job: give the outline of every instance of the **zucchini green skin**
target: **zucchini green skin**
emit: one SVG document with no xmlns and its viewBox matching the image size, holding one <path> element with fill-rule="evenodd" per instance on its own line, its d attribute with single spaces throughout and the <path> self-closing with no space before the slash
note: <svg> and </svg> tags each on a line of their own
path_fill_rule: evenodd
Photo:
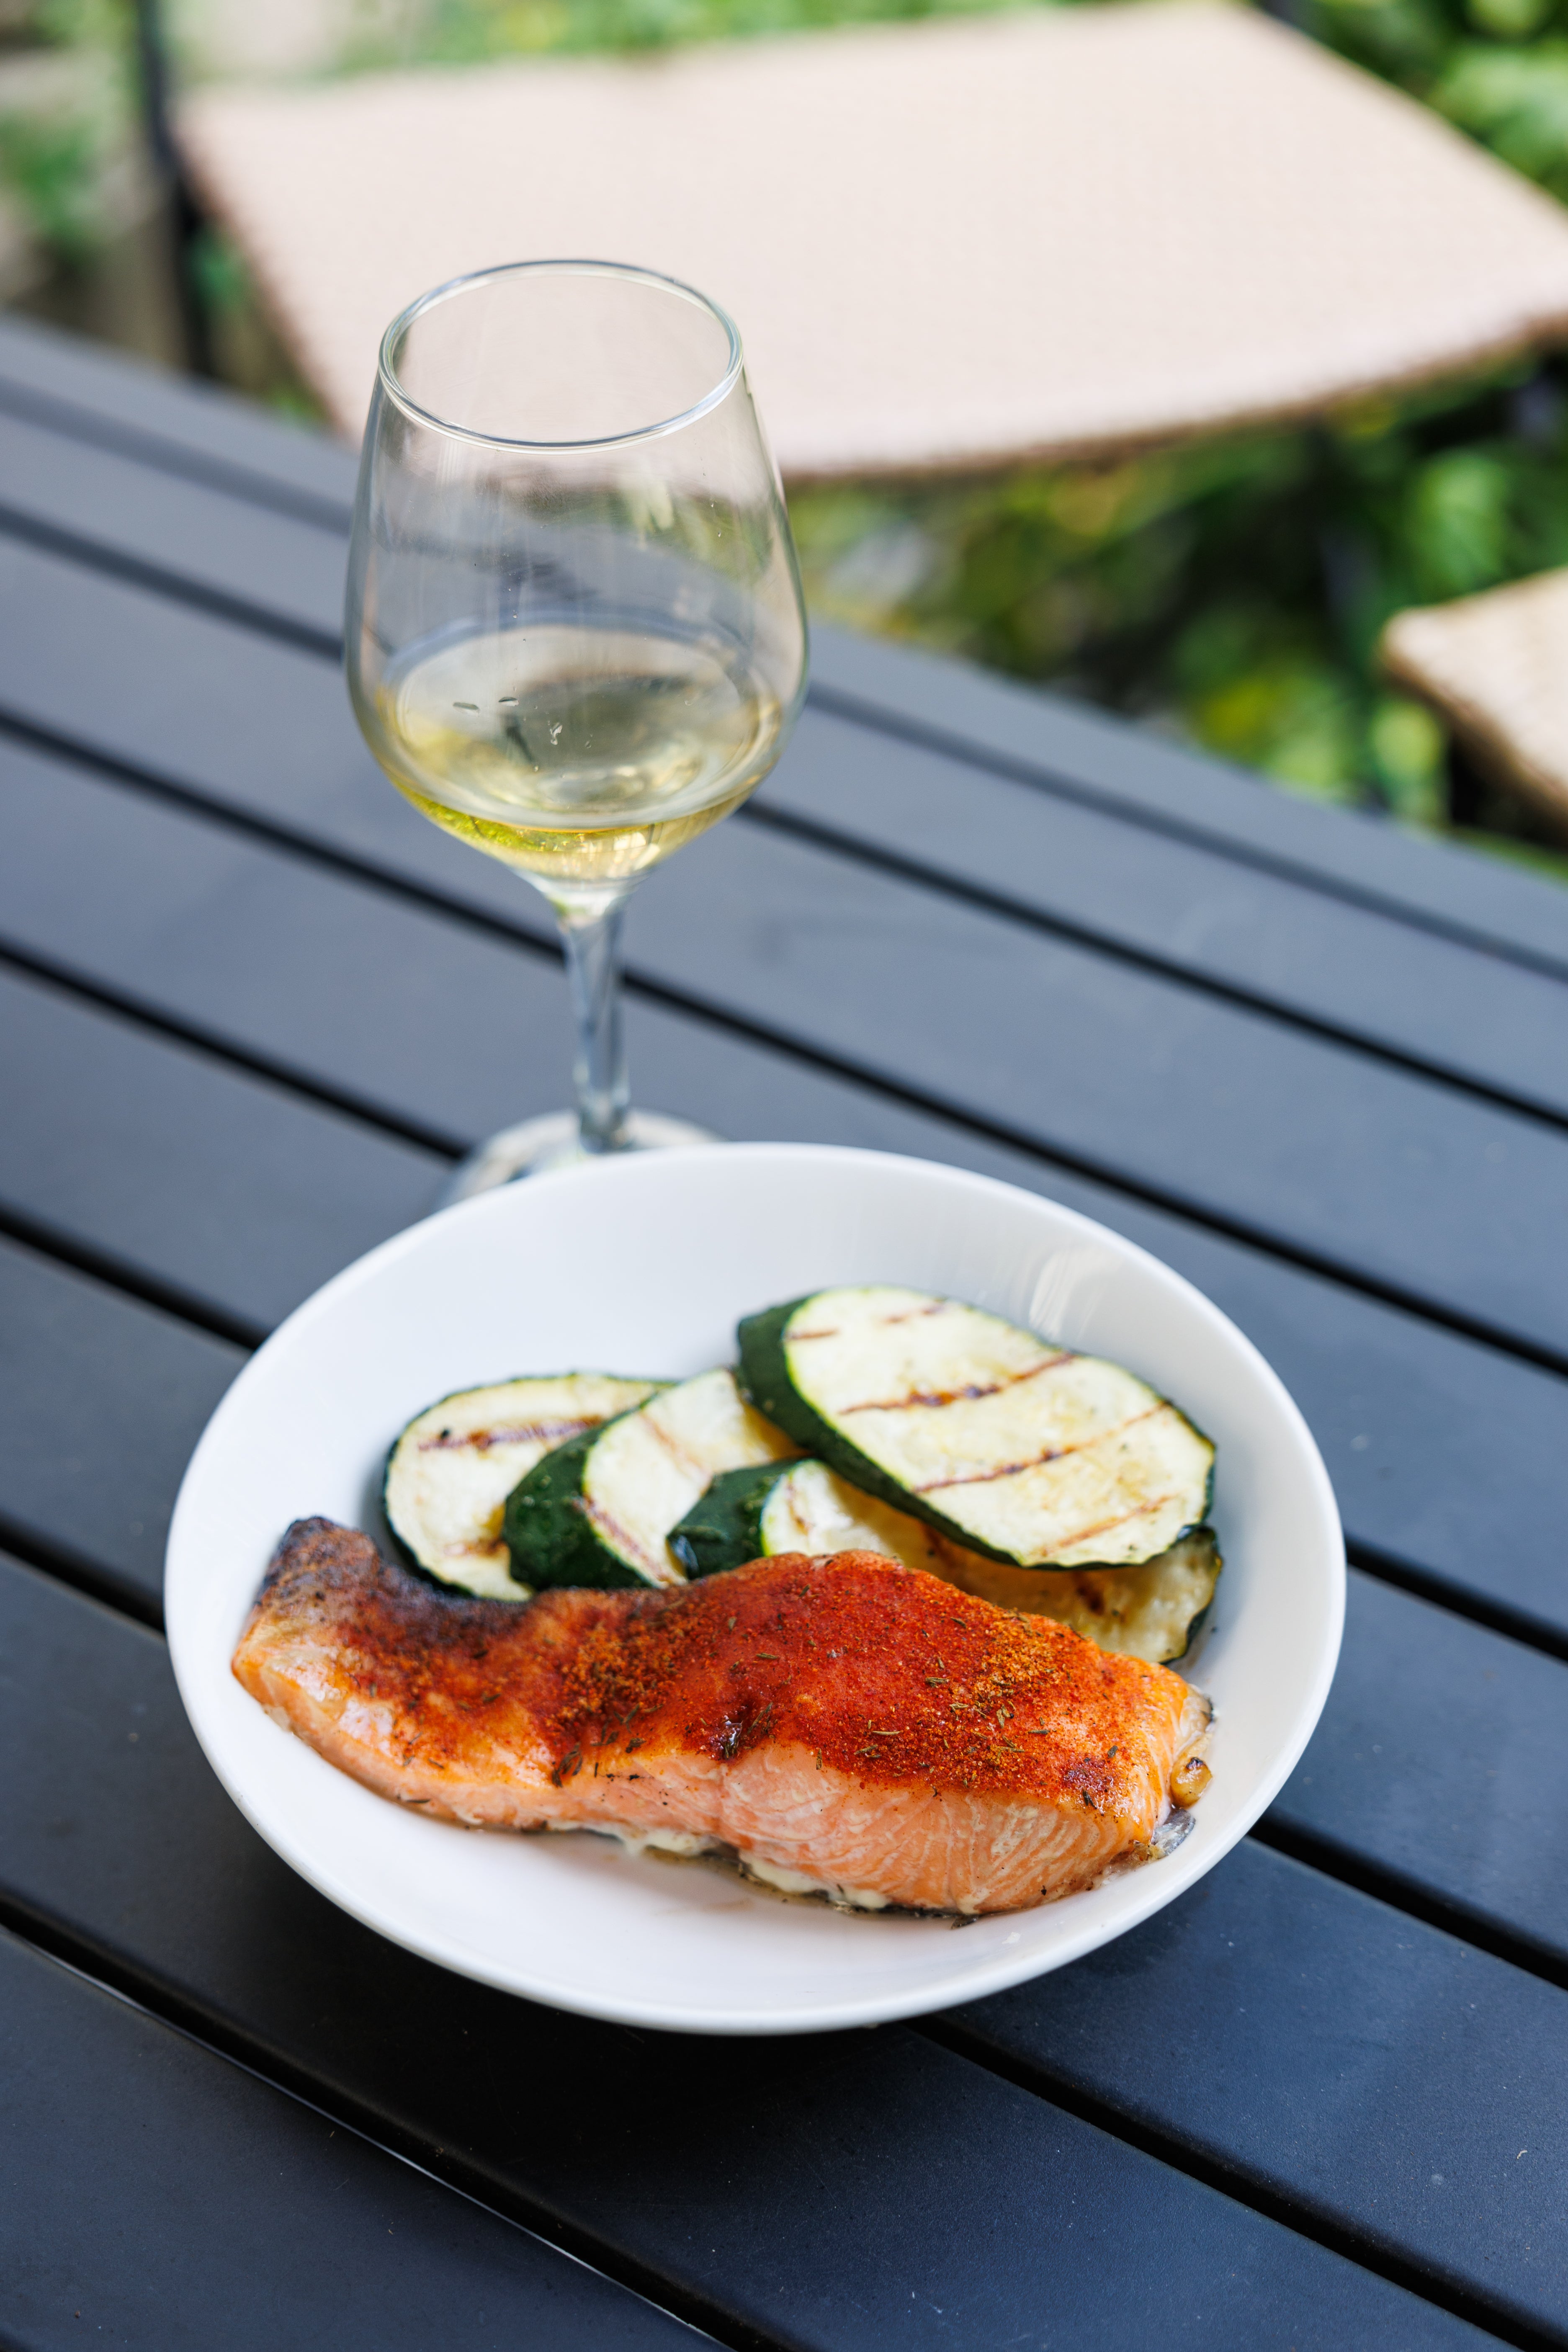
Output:
<svg viewBox="0 0 1568 2352">
<path fill-rule="evenodd" d="M 846 1438 L 842 1431 L 811 1404 L 795 1385 L 789 1364 L 784 1337 L 795 1314 L 826 1293 L 812 1293 L 742 1319 L 737 1328 L 741 1385 L 752 1404 L 807 1454 L 817 1458 L 854 1486 L 928 1524 L 951 1543 L 1005 1565 L 1021 1565 L 1013 1555 L 942 1511 L 924 1496 L 900 1482 Z M 1213 1500 L 1214 1465 L 1212 1447 L 1207 1473 L 1197 1506 L 1172 1540 L 1179 1541 L 1209 1518 Z M 1185 1414 L 1178 1415 L 1195 1437 L 1203 1437 Z M 1029 1562 L 1030 1567 L 1045 1569 L 1050 1561 Z"/>
<path fill-rule="evenodd" d="M 763 1556 L 761 1518 L 770 1495 L 779 1481 L 800 1466 L 795 1460 L 747 1466 L 717 1475 L 698 1502 L 671 1532 L 668 1542 L 689 1578 L 700 1578 L 742 1566 Z"/>
<path fill-rule="evenodd" d="M 413 1416 L 389 1447 L 381 1482 L 382 1516 L 394 1549 L 413 1572 L 439 1590 L 525 1602 L 531 1588 L 514 1580 L 499 1525 L 508 1488 L 550 1450 L 550 1422 L 591 1433 L 609 1412 L 630 1410 L 668 1383 L 599 1372 L 573 1371 L 556 1374 L 528 1374 L 448 1392 Z M 420 1470 L 419 1456 L 429 1452 L 429 1436 L 438 1429 L 444 1467 Z M 492 1427 L 492 1423 L 539 1419 L 539 1427 Z M 506 1458 L 520 1444 L 527 1447 L 521 1462 Z M 478 1461 L 465 1447 L 479 1438 Z M 439 1426 L 450 1415 L 456 1428 Z"/>
<path fill-rule="evenodd" d="M 563 1587 L 605 1589 L 646 1588 L 645 1580 L 601 1542 L 583 1506 L 582 1476 L 588 1448 L 612 1423 L 607 1421 L 557 1447 L 527 1474 L 509 1496 L 503 1511 L 502 1534 L 510 1552 L 511 1574 L 519 1584 L 537 1590 Z"/>
<path fill-rule="evenodd" d="M 847 1475 L 843 1463 L 834 1461 L 826 1447 L 837 1441 L 837 1433 L 801 1398 L 790 1377 L 783 1338 L 790 1321 L 815 1294 L 809 1294 L 741 1319 L 737 1326 L 740 1382 L 751 1403 L 805 1450 Z M 868 1476 L 856 1482 L 901 1507 L 902 1497 L 890 1480 L 884 1481 L 885 1492 Z M 838 1443 L 837 1451 L 847 1457 L 855 1452 Z"/>
</svg>

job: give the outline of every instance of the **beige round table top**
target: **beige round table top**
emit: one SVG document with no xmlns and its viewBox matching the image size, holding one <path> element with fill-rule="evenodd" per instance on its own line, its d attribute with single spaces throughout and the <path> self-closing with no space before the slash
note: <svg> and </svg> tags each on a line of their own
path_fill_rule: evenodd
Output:
<svg viewBox="0 0 1568 2352">
<path fill-rule="evenodd" d="M 565 58 L 380 75 L 293 89 L 213 89 L 186 104 L 179 131 L 203 196 L 240 244 L 297 362 L 345 436 L 361 433 L 382 328 L 413 296 L 457 274 L 506 259 L 569 255 L 638 262 L 687 279 L 723 302 L 742 326 L 752 381 L 784 472 L 798 477 L 978 466 L 1031 454 L 1084 453 L 1244 421 L 1297 415 L 1568 331 L 1568 213 L 1415 104 L 1253 11 L 1201 0 L 1048 9 L 688 47 L 637 58 Z"/>
</svg>

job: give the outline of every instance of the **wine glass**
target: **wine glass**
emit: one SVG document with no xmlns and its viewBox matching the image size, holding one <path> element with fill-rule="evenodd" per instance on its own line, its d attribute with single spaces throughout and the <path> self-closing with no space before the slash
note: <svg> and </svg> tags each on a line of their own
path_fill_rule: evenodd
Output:
<svg viewBox="0 0 1568 2352">
<path fill-rule="evenodd" d="M 626 900 L 646 873 L 742 803 L 779 758 L 804 696 L 807 639 L 798 572 L 778 478 L 746 383 L 738 332 L 720 307 L 679 281 L 636 267 L 573 260 L 510 264 L 450 281 L 410 304 L 385 331 L 363 447 L 350 559 L 346 616 L 348 688 L 363 736 L 392 782 L 429 821 L 509 866 L 542 892 L 558 919 L 576 1018 L 575 1112 L 532 1118 L 489 1139 L 460 1165 L 442 1198 L 451 1201 L 576 1157 L 708 1138 L 685 1123 L 630 1110 L 620 1017 L 618 939 Z"/>
</svg>

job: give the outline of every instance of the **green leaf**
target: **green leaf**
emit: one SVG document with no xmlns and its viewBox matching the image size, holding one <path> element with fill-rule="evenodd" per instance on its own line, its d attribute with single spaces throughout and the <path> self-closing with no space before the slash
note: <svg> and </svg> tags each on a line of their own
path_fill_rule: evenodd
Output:
<svg viewBox="0 0 1568 2352">
<path fill-rule="evenodd" d="M 1524 48 L 1467 45 L 1458 47 L 1432 93 L 1433 103 L 1454 122 L 1475 135 L 1521 173 L 1561 193 L 1568 190 L 1568 42 L 1558 37 Z"/>
<path fill-rule="evenodd" d="M 1553 11 L 1553 0 L 1468 0 L 1467 16 L 1477 29 L 1497 40 L 1524 40 L 1537 34 L 1549 20 Z"/>
<path fill-rule="evenodd" d="M 97 142 L 92 124 L 76 116 L 32 115 L 17 112 L 0 116 L 0 176 L 20 202 L 39 238 L 67 262 L 80 262 L 98 247 L 104 232 L 97 184 Z"/>
<path fill-rule="evenodd" d="M 1422 601 L 1441 601 L 1472 593 L 1500 582 L 1509 572 L 1510 508 L 1514 477 L 1506 459 L 1487 450 L 1461 448 L 1446 452 L 1421 467 L 1410 479 L 1405 507 L 1406 544 Z"/>
<path fill-rule="evenodd" d="M 1392 811 L 1405 820 L 1430 825 L 1441 823 L 1445 813 L 1446 735 L 1440 722 L 1426 706 L 1404 697 L 1389 695 L 1379 698 L 1373 710 L 1368 730 L 1370 748 L 1384 796 Z"/>
</svg>

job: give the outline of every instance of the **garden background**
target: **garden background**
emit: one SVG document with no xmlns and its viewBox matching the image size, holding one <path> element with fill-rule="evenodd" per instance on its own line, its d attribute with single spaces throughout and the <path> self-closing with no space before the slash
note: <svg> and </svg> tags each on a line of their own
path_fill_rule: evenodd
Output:
<svg viewBox="0 0 1568 2352">
<path fill-rule="evenodd" d="M 1376 669 L 1375 642 L 1389 615 L 1568 562 L 1568 354 L 1401 398 L 1354 404 L 1323 425 L 1209 439 L 1110 463 L 1030 467 L 962 481 L 803 489 L 790 502 L 813 607 L 821 615 L 953 652 L 1102 704 L 1262 772 L 1286 789 L 1383 812 L 1568 879 L 1568 840 L 1495 787 L 1472 788 L 1462 829 L 1449 821 L 1444 732 L 1427 709 L 1390 689 Z M 170 206 L 141 139 L 141 58 L 151 16 L 127 0 L 0 0 L 0 301 L 181 364 L 186 342 L 173 289 Z M 973 0 L 170 0 L 160 37 L 177 80 L 302 78 L 556 51 L 636 47 L 841 22 L 952 13 Z M 1557 196 L 1568 202 L 1568 0 L 1289 0 L 1298 27 L 1406 90 Z M 215 373 L 287 410 L 310 415 L 231 250 L 203 231 L 193 252 L 197 297 Z"/>
</svg>

